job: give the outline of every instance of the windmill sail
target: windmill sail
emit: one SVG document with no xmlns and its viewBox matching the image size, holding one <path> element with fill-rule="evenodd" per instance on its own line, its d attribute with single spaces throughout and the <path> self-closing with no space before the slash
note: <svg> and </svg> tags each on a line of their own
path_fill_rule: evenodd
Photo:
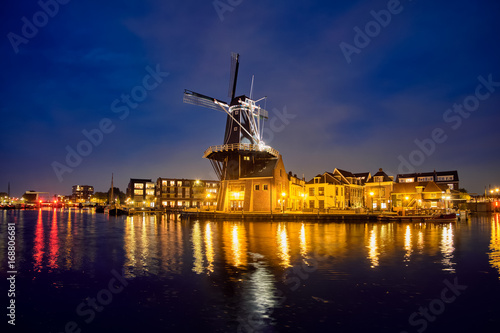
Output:
<svg viewBox="0 0 500 333">
<path fill-rule="evenodd" d="M 185 90 L 183 100 L 184 103 L 200 106 L 212 109 L 219 111 L 225 112 L 221 105 L 228 107 L 227 103 L 208 96 L 197 93 L 189 90 Z M 218 103 L 214 102 L 217 101 Z"/>
<path fill-rule="evenodd" d="M 239 54 L 237 53 L 232 52 L 231 55 L 231 60 L 230 77 L 228 95 L 229 98 L 230 96 L 230 102 L 231 104 L 233 100 L 235 96 L 235 95 L 237 80 L 239 65 Z"/>
</svg>

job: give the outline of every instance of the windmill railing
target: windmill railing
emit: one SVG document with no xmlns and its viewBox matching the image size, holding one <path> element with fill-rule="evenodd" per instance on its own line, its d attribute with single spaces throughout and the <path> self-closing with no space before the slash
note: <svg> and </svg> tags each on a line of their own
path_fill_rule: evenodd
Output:
<svg viewBox="0 0 500 333">
<path fill-rule="evenodd" d="M 260 152 L 266 152 L 270 154 L 275 157 L 279 157 L 279 152 L 273 148 L 269 146 L 252 144 L 242 143 L 233 143 L 235 144 L 218 145 L 214 146 L 210 146 L 204 153 L 203 157 L 206 158 L 213 153 L 227 151 L 235 151 L 235 150 L 239 151 Z"/>
</svg>

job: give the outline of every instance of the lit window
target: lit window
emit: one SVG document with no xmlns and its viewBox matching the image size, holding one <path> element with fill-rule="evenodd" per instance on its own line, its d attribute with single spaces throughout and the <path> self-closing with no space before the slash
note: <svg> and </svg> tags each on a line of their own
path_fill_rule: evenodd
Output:
<svg viewBox="0 0 500 333">
<path fill-rule="evenodd" d="M 250 161 L 250 157 L 248 156 L 244 156 L 244 160 L 246 161 Z"/>
<path fill-rule="evenodd" d="M 134 192 L 135 195 L 143 195 L 143 190 L 139 189 L 135 189 Z"/>
<path fill-rule="evenodd" d="M 175 186 L 175 181 L 171 180 L 170 182 L 170 186 Z"/>
<path fill-rule="evenodd" d="M 182 181 L 177 181 L 177 186 L 180 186 L 178 187 L 182 186 Z"/>
<path fill-rule="evenodd" d="M 144 186 L 144 184 L 142 183 L 134 183 L 134 188 L 138 189 L 142 189 Z"/>
<path fill-rule="evenodd" d="M 314 196 L 315 194 L 315 189 L 314 187 L 310 187 L 309 190 L 309 196 Z"/>
<path fill-rule="evenodd" d="M 324 196 L 324 187 L 319 187 L 318 191 L 318 195 L 320 196 Z"/>
</svg>

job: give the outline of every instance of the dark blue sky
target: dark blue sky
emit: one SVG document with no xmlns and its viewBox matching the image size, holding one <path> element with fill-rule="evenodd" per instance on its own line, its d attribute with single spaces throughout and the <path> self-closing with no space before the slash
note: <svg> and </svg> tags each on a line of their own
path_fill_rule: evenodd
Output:
<svg viewBox="0 0 500 333">
<path fill-rule="evenodd" d="M 266 106 L 275 120 L 267 123 L 267 143 L 282 153 L 286 169 L 309 178 L 319 173 L 337 168 L 374 174 L 381 167 L 392 175 L 402 171 L 458 170 L 462 188 L 481 193 L 488 184 L 499 186 L 500 26 L 498 1 L 475 1 L 433 2 L 420 0 L 390 1 L 213 1 L 63 1 L 47 0 L 46 15 L 38 2 L 6 0 L 0 4 L 0 25 L 2 34 L 0 72 L 0 154 L 1 160 L 0 191 L 6 191 L 9 180 L 14 196 L 30 189 L 68 195 L 75 184 L 93 184 L 98 192 L 108 190 L 112 172 L 116 185 L 124 190 L 130 178 L 182 177 L 187 178 L 214 178 L 210 163 L 201 156 L 208 146 L 222 143 L 226 118 L 222 113 L 182 103 L 183 89 L 189 89 L 227 101 L 230 51 L 241 53 L 237 94 L 249 94 L 251 78 L 255 74 L 254 97 L 268 96 Z M 86 155 L 66 161 L 69 147 Z M 84 132 L 93 133 L 94 144 L 86 145 Z M 95 134 L 100 125 L 107 133 Z"/>
</svg>

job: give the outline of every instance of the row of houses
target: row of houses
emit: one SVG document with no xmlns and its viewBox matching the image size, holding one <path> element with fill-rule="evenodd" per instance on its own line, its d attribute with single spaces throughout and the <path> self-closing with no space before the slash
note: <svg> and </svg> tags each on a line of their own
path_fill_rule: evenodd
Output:
<svg viewBox="0 0 500 333">
<path fill-rule="evenodd" d="M 189 208 L 230 211 L 269 211 L 272 206 L 274 211 L 295 211 L 316 212 L 342 210 L 361 210 L 388 211 L 430 209 L 439 209 L 455 206 L 462 199 L 459 190 L 458 171 L 438 171 L 408 174 L 398 174 L 395 179 L 380 169 L 373 176 L 370 172 L 354 173 L 340 169 L 322 173 L 307 181 L 290 172 L 286 173 L 283 165 L 270 168 L 271 174 L 267 177 L 252 178 L 222 183 L 214 180 L 159 178 L 155 182 L 150 179 L 130 179 L 127 191 L 127 204 L 136 207 Z"/>
<path fill-rule="evenodd" d="M 334 209 L 359 209 L 364 208 L 369 210 L 388 211 L 449 208 L 448 207 L 456 206 L 459 201 L 464 201 L 459 190 L 459 180 L 457 171 L 438 171 L 408 174 L 398 174 L 395 178 L 386 174 L 381 168 L 372 177 L 371 173 L 354 173 L 336 168 L 333 172 L 327 172 L 318 175 L 306 183 L 306 202 L 305 209 L 329 210 Z"/>
</svg>

